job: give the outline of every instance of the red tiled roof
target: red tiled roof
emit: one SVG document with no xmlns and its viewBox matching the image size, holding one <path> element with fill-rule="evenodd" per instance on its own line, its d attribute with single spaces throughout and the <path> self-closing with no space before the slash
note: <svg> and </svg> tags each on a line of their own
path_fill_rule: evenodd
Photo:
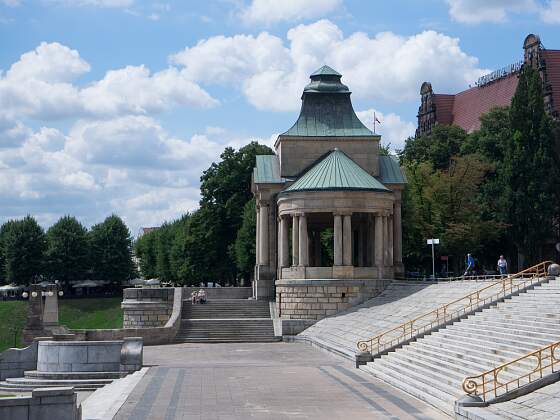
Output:
<svg viewBox="0 0 560 420">
<path fill-rule="evenodd" d="M 436 107 L 436 120 L 441 123 L 446 124 L 453 124 L 453 104 L 455 95 L 441 94 L 436 94 L 433 96 L 433 100 Z"/>
<path fill-rule="evenodd" d="M 500 106 L 509 106 L 518 84 L 518 74 L 514 73 L 506 77 L 497 80 L 489 84 L 479 87 L 474 87 L 456 94 L 453 104 L 453 123 L 463 128 L 468 132 L 477 131 L 480 127 L 480 117 L 495 107 Z"/>
<path fill-rule="evenodd" d="M 554 108 L 557 112 L 560 108 L 560 50 L 545 50 L 543 51 L 546 64 L 546 70 L 548 81 L 552 86 L 552 96 Z"/>
</svg>

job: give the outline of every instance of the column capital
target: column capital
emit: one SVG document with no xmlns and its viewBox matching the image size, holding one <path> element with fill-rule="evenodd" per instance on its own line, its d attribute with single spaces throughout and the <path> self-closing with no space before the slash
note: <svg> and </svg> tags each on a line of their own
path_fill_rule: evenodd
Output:
<svg viewBox="0 0 560 420">
<path fill-rule="evenodd" d="M 353 212 L 349 211 L 334 211 L 333 214 L 335 216 L 352 216 Z"/>
</svg>

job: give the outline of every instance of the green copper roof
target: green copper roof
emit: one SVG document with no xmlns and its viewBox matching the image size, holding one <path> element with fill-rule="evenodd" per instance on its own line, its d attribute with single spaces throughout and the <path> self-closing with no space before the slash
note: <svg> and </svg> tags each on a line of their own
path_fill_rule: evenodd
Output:
<svg viewBox="0 0 560 420">
<path fill-rule="evenodd" d="M 317 161 L 298 179 L 290 186 L 284 190 L 284 192 L 305 191 L 346 190 L 390 191 L 386 187 L 365 171 L 343 152 L 337 149 L 335 149 L 322 157 Z"/>
<path fill-rule="evenodd" d="M 380 175 L 380 179 L 383 184 L 406 184 L 407 180 L 405 175 L 401 169 L 399 164 L 395 157 L 391 156 L 379 156 Z"/>
<path fill-rule="evenodd" d="M 320 68 L 311 74 L 311 77 L 318 76 L 326 75 L 337 76 L 341 77 L 342 75 L 327 65 L 325 65 Z"/>
<path fill-rule="evenodd" d="M 253 179 L 254 183 L 283 183 L 284 181 L 280 176 L 280 167 L 278 157 L 275 155 L 256 155 L 256 165 L 253 171 Z"/>
<path fill-rule="evenodd" d="M 339 137 L 362 136 L 370 136 L 374 135 L 359 119 L 355 113 L 350 98 L 350 92 L 347 86 L 341 83 L 341 75 L 330 67 L 324 66 L 311 75 L 311 81 L 304 89 L 300 114 L 295 124 L 281 136 L 316 137 L 325 137 L 332 136 Z"/>
</svg>

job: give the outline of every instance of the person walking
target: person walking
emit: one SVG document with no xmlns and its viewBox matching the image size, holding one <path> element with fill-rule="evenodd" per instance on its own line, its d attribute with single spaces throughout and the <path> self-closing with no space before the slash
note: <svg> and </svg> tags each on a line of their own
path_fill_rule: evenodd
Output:
<svg viewBox="0 0 560 420">
<path fill-rule="evenodd" d="M 497 263 L 497 268 L 500 275 L 507 275 L 507 262 L 503 255 L 500 255 L 499 259 Z"/>
<path fill-rule="evenodd" d="M 475 263 L 474 259 L 470 253 L 468 253 L 467 256 L 467 266 L 464 276 L 470 275 L 473 270 L 474 272 L 474 267 Z"/>
</svg>

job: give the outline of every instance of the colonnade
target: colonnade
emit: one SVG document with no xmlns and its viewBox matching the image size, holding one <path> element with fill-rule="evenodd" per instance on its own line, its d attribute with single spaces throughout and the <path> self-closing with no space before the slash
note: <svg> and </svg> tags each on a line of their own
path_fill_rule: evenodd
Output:
<svg viewBox="0 0 560 420">
<path fill-rule="evenodd" d="M 402 260 L 400 208 L 398 214 L 394 215 L 387 211 L 381 211 L 371 214 L 371 222 L 368 221 L 367 230 L 358 230 L 358 248 L 357 253 L 359 261 L 369 261 L 377 267 L 398 265 Z M 279 216 L 278 224 L 278 260 L 280 267 L 298 266 L 303 267 L 309 266 L 310 258 L 309 254 L 308 213 L 301 212 Z M 333 213 L 334 240 L 334 266 L 353 266 L 353 256 L 352 213 Z M 259 239 L 259 245 L 258 255 L 268 254 L 265 241 L 268 237 L 261 232 Z M 290 262 L 289 242 L 289 233 L 290 223 L 292 228 L 292 236 L 291 241 L 292 249 Z M 261 221 L 265 215 L 261 210 L 259 214 Z M 364 234 L 367 239 L 364 245 Z"/>
</svg>

